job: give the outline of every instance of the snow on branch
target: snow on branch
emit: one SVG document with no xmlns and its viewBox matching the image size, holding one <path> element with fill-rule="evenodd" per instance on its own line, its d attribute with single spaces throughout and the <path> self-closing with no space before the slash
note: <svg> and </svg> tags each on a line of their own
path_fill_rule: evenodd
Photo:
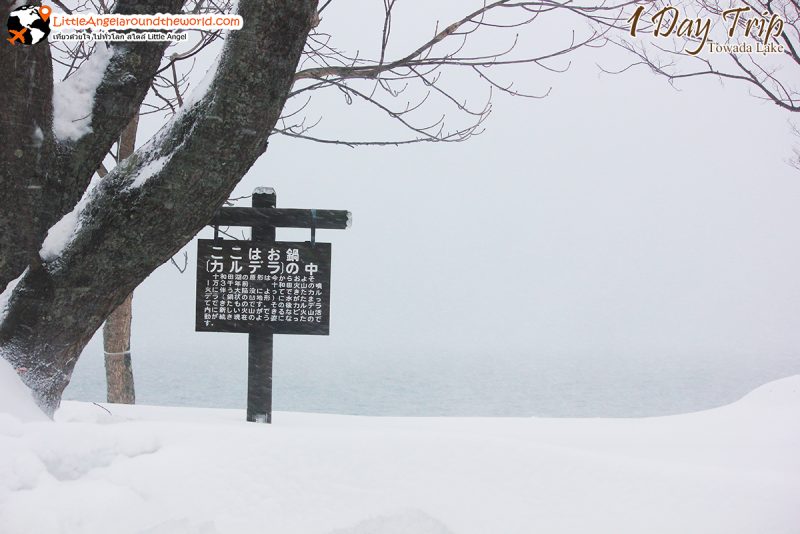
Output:
<svg viewBox="0 0 800 534">
<path fill-rule="evenodd" d="M 49 229 L 40 249 L 39 254 L 42 260 L 46 262 L 52 262 L 58 259 L 79 231 L 81 227 L 82 212 L 89 202 L 95 189 L 90 187 L 72 210 L 64 215 L 60 220 Z"/>
<path fill-rule="evenodd" d="M 94 51 L 86 62 L 68 78 L 55 85 L 53 95 L 53 128 L 56 138 L 62 141 L 75 141 L 92 131 L 91 126 L 93 109 L 95 105 L 95 94 L 105 74 L 107 68 L 114 54 L 113 48 L 101 42 L 94 47 Z"/>
</svg>

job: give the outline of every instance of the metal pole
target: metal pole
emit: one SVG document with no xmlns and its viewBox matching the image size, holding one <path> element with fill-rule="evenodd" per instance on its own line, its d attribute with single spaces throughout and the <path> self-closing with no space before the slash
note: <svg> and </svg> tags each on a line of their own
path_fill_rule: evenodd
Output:
<svg viewBox="0 0 800 534">
<path fill-rule="evenodd" d="M 249 332 L 248 345 L 248 376 L 247 421 L 254 422 L 271 423 L 272 413 L 272 379 L 273 357 L 273 335 L 270 331 L 262 331 Z M 276 207 L 276 195 L 273 189 L 259 188 L 254 191 L 252 198 L 252 208 Z M 252 240 L 258 242 L 274 242 L 276 238 L 276 231 L 274 226 L 262 225 L 254 225 L 252 229 Z"/>
</svg>

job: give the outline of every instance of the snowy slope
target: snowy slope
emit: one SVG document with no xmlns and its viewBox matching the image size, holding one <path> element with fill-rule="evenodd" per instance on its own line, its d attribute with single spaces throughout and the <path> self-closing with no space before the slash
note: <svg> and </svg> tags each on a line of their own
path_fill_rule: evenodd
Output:
<svg viewBox="0 0 800 534">
<path fill-rule="evenodd" d="M 20 422 L 39 421 L 44 421 L 48 420 L 35 403 L 30 391 L 19 379 L 16 372 L 7 360 L 0 356 L 0 437 L 8 427 L 17 427 Z M 0 294 L 0 315 L 3 310 L 3 298 L 4 294 Z M 2 480 L 0 476 L 0 487 L 2 487 Z M 0 447 L 0 453 L 4 450 Z M 9 286 L 16 282 L 15 280 Z"/>
<path fill-rule="evenodd" d="M 599 533 L 798 534 L 800 525 L 800 376 L 766 385 L 733 405 L 705 412 L 652 419 L 386 418 L 278 413 L 272 426 L 242 423 L 243 413 L 232 410 L 107 406 L 112 415 L 92 404 L 66 403 L 54 422 L 19 422 L 10 416 L 0 416 L 0 533 L 87 533 L 466 534 Z"/>
</svg>

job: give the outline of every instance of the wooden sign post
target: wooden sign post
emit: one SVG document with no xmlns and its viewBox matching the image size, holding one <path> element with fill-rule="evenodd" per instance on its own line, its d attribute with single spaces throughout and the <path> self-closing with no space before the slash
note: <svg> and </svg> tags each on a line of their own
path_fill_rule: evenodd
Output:
<svg viewBox="0 0 800 534">
<path fill-rule="evenodd" d="M 330 243 L 316 243 L 315 229 L 344 229 L 350 227 L 351 215 L 348 211 L 331 210 L 277 209 L 275 191 L 270 188 L 259 188 L 254 191 L 251 208 L 222 207 L 210 222 L 215 228 L 215 239 L 198 241 L 196 331 L 248 332 L 248 380 L 247 421 L 271 423 L 272 391 L 273 335 L 279 333 L 325 335 L 329 334 L 331 250 Z M 310 228 L 312 234 L 309 242 L 276 242 L 276 227 Z M 223 240 L 218 238 L 218 226 L 251 226 L 251 241 Z"/>
<path fill-rule="evenodd" d="M 271 423 L 272 405 L 273 342 L 273 332 L 259 327 L 248 334 L 248 370 L 247 393 L 247 421 Z M 276 227 L 263 223 L 258 223 L 252 226 L 251 239 L 257 242 L 276 242 Z M 270 193 L 257 191 L 253 193 L 251 204 L 253 208 L 276 208 L 276 195 L 274 189 Z"/>
</svg>

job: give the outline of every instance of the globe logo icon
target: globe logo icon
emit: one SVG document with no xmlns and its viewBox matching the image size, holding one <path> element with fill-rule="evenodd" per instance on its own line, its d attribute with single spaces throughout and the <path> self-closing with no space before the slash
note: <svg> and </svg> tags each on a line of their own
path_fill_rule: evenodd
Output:
<svg viewBox="0 0 800 534">
<path fill-rule="evenodd" d="M 10 13 L 7 23 L 7 30 L 8 32 L 7 41 L 14 45 L 18 43 L 25 45 L 30 45 L 38 43 L 46 39 L 50 32 L 49 18 L 52 11 L 50 7 L 44 6 L 25 5 L 16 9 Z"/>
</svg>

